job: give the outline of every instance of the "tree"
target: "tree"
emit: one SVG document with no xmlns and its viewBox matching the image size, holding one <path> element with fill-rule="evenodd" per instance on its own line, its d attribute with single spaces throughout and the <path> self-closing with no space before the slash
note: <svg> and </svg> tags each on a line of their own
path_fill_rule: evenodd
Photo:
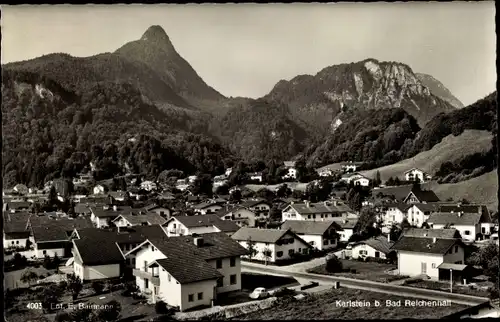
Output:
<svg viewBox="0 0 500 322">
<path fill-rule="evenodd" d="M 211 175 L 207 174 L 199 174 L 193 183 L 192 193 L 196 195 L 203 194 L 210 196 L 212 195 L 213 184 L 212 183 L 212 179 Z"/>
<path fill-rule="evenodd" d="M 288 198 L 292 193 L 291 189 L 289 188 L 287 184 L 284 184 L 280 186 L 276 192 L 277 197 L 280 198 Z"/>
<path fill-rule="evenodd" d="M 338 257 L 334 255 L 330 256 L 327 256 L 326 260 L 325 258 L 326 263 L 325 268 L 327 272 L 332 273 L 342 272 L 343 268 L 343 264 L 342 263 Z"/>
<path fill-rule="evenodd" d="M 57 272 L 59 271 L 59 267 L 61 263 L 61 261 L 57 254 L 56 253 L 52 259 L 51 264 L 51 265 L 52 268 L 56 268 Z"/>
<path fill-rule="evenodd" d="M 59 303 L 63 292 L 62 291 L 57 285 L 51 285 L 48 287 L 44 288 L 39 299 L 42 303 L 42 304 L 44 311 L 51 311 L 55 304 Z"/>
<path fill-rule="evenodd" d="M 48 199 L 48 203 L 50 206 L 54 206 L 58 204 L 58 201 L 57 194 L 55 186 L 51 186 L 49 193 Z"/>
<path fill-rule="evenodd" d="M 398 240 L 402 233 L 402 229 L 396 225 L 392 225 L 389 233 L 391 242 L 392 241 L 394 241 Z"/>
<path fill-rule="evenodd" d="M 376 223 L 377 214 L 373 209 L 369 208 L 363 208 L 358 219 L 355 229 L 354 229 L 356 233 L 366 233 L 370 231 L 374 226 Z"/>
<path fill-rule="evenodd" d="M 267 246 L 261 251 L 265 261 L 265 265 L 267 265 L 269 260 L 271 259 L 272 252 L 271 251 L 269 247 Z"/>
<path fill-rule="evenodd" d="M 275 195 L 274 192 L 273 192 L 266 188 L 262 188 L 257 192 L 257 196 L 259 196 L 261 198 L 268 200 L 268 201 L 274 199 Z"/>
<path fill-rule="evenodd" d="M 499 264 L 499 250 L 495 243 L 490 243 L 486 246 L 481 248 L 475 252 L 466 260 L 469 264 L 482 267 L 484 274 L 490 277 L 490 281 L 496 284 L 498 280 Z"/>
<path fill-rule="evenodd" d="M 215 193 L 218 195 L 225 195 L 229 194 L 229 188 L 227 184 L 223 184 L 223 185 L 217 187 Z"/>
<path fill-rule="evenodd" d="M 292 193 L 292 198 L 302 200 L 303 196 L 304 198 L 304 193 L 302 191 L 298 190 L 293 190 Z"/>
<path fill-rule="evenodd" d="M 30 288 L 33 281 L 34 282 L 38 279 L 38 275 L 33 271 L 28 269 L 24 271 L 21 277 L 21 282 L 30 284 L 29 285 Z"/>
<path fill-rule="evenodd" d="M 258 252 L 257 248 L 256 250 L 255 242 L 250 239 L 252 238 L 248 238 L 247 241 L 247 248 L 249 259 L 253 258 Z"/>
<path fill-rule="evenodd" d="M 346 199 L 347 197 L 347 202 L 351 208 L 352 209 L 356 211 L 360 210 L 362 206 L 362 197 L 361 192 L 358 187 L 352 187 L 347 194 Z"/>
<path fill-rule="evenodd" d="M 106 304 L 105 309 L 101 310 L 99 310 L 97 314 L 98 320 L 99 321 L 104 321 L 108 322 L 112 321 L 116 321 L 120 315 L 121 310 L 121 306 L 119 302 L 115 300 L 112 300 L 107 303 Z"/>
<path fill-rule="evenodd" d="M 83 284 L 79 276 L 76 276 L 74 273 L 68 276 L 68 284 L 67 286 L 69 291 L 71 292 L 73 300 L 76 300 L 79 294 L 83 288 Z"/>
<path fill-rule="evenodd" d="M 71 315 L 72 321 L 90 322 L 94 322 L 103 321 L 98 316 L 102 310 L 99 310 L 95 311 L 90 308 L 83 307 L 75 310 L 70 313 Z M 88 303 L 91 304 L 93 303 Z"/>
<path fill-rule="evenodd" d="M 45 269 L 51 269 L 52 267 L 52 262 L 51 258 L 47 255 L 45 255 L 44 258 L 42 265 Z"/>
<path fill-rule="evenodd" d="M 233 202 L 239 202 L 242 198 L 242 194 L 240 190 L 239 189 L 235 189 L 230 195 L 230 200 Z"/>
</svg>

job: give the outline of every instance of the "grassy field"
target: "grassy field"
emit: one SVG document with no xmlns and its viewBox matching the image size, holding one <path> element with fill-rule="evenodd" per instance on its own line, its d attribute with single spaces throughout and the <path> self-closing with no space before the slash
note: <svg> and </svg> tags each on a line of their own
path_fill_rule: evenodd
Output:
<svg viewBox="0 0 500 322">
<path fill-rule="evenodd" d="M 461 158 L 465 155 L 471 154 L 479 152 L 488 151 L 491 147 L 492 134 L 488 131 L 472 130 L 466 130 L 461 135 L 457 136 L 450 135 L 446 137 L 439 143 L 430 150 L 420 153 L 412 158 L 403 160 L 394 164 L 374 169 L 360 172 L 369 178 L 374 178 L 378 170 L 381 176 L 382 181 L 386 181 L 390 177 L 398 177 L 403 180 L 403 173 L 408 170 L 414 167 L 419 168 L 433 175 L 444 162 L 448 161 L 452 162 L 457 159 Z"/>
<path fill-rule="evenodd" d="M 447 306 L 419 306 L 405 305 L 405 300 L 415 300 L 412 298 L 407 298 L 380 293 L 344 288 L 332 289 L 322 293 L 308 295 L 302 300 L 295 300 L 283 303 L 271 308 L 241 316 L 236 319 L 241 320 L 282 320 L 305 319 L 303 320 L 334 319 L 351 320 L 358 319 L 362 320 L 369 319 L 403 319 L 407 318 L 416 319 L 438 319 L 466 308 L 466 306 L 454 304 L 450 304 Z M 370 303 L 370 306 L 358 307 L 344 307 L 336 301 L 366 301 Z M 386 306 L 386 300 L 395 301 L 401 300 L 401 307 Z M 375 307 L 375 299 L 381 303 L 380 307 Z"/>
<path fill-rule="evenodd" d="M 449 292 L 450 288 L 449 283 L 445 282 L 433 281 L 419 281 L 415 283 L 407 284 L 407 286 L 421 288 L 443 291 Z M 453 290 L 454 293 L 483 297 L 488 297 L 490 293 L 486 290 L 478 289 L 473 289 L 467 286 L 459 285 L 454 285 Z"/>
<path fill-rule="evenodd" d="M 492 210 L 496 210 L 498 206 L 498 199 L 497 194 L 498 182 L 497 171 L 495 170 L 481 175 L 481 176 L 457 183 L 449 184 L 438 184 L 437 182 L 433 182 L 423 185 L 426 189 L 432 189 L 442 201 L 451 198 L 454 200 L 460 200 L 464 198 L 473 203 L 479 203 L 487 205 L 488 209 Z"/>
<path fill-rule="evenodd" d="M 311 269 L 307 270 L 307 272 L 311 273 L 327 275 L 338 276 L 349 278 L 353 278 L 357 279 L 368 280 L 379 282 L 390 282 L 396 280 L 401 279 L 401 277 L 392 275 L 386 273 L 387 270 L 396 268 L 396 265 L 387 264 L 372 262 L 362 262 L 354 260 L 345 260 L 341 259 L 342 264 L 344 272 L 336 273 L 331 273 L 326 271 L 325 264 L 320 265 Z M 355 269 L 355 273 L 351 271 Z"/>
</svg>

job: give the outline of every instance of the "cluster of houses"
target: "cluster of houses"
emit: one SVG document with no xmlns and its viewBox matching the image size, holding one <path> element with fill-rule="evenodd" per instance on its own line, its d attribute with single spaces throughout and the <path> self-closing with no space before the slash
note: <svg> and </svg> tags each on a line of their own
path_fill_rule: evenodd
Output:
<svg viewBox="0 0 500 322">
<path fill-rule="evenodd" d="M 91 196 L 77 196 L 73 217 L 61 212 L 39 213 L 32 211 L 29 197 L 19 200 L 4 195 L 4 247 L 17 250 L 39 260 L 47 256 L 64 258 L 82 280 L 110 279 L 128 275 L 134 278 L 140 291 L 152 302 L 161 300 L 184 311 L 196 307 L 213 304 L 219 294 L 241 289 L 241 259 L 259 261 L 268 264 L 281 264 L 291 260 L 305 259 L 316 253 L 335 251 L 349 242 L 356 231 L 359 215 L 342 200 L 335 198 L 326 201 L 313 203 L 299 200 L 276 200 L 272 202 L 264 199 L 250 198 L 235 202 L 223 197 L 201 199 L 196 196 L 188 196 L 186 202 L 195 215 L 177 214 L 167 207 L 152 203 L 136 208 L 123 204 L 124 196 L 118 192 L 106 192 L 96 186 Z M 432 279 L 452 279 L 461 281 L 473 275 L 472 267 L 465 265 L 465 243 L 491 238 L 498 228 L 493 222 L 487 208 L 483 205 L 443 202 L 431 191 L 423 190 L 415 184 L 400 198 L 382 196 L 368 205 L 377 212 L 377 223 L 385 234 L 349 244 L 349 257 L 391 259 L 397 262 L 399 275 L 426 276 Z M 345 163 L 343 169 L 355 184 L 365 185 L 364 177 L 357 177 L 357 163 Z M 273 229 L 268 226 L 273 203 L 280 204 L 281 220 Z M 404 230 L 399 239 L 391 241 L 389 231 L 395 225 L 401 226 L 405 220 L 412 227 Z M 287 162 L 286 178 L 295 178 L 297 174 L 294 162 Z M 141 190 L 152 191 L 158 188 L 154 182 L 142 181 Z M 179 190 L 185 185 L 184 191 L 195 180 L 195 176 L 176 183 Z M 176 199 L 171 193 L 159 193 L 157 199 Z M 28 195 L 30 190 L 19 185 L 17 194 Z M 229 168 L 216 182 L 223 182 L 231 172 Z M 76 179 L 85 182 L 85 175 Z M 426 179 L 425 175 L 412 173 Z"/>
</svg>

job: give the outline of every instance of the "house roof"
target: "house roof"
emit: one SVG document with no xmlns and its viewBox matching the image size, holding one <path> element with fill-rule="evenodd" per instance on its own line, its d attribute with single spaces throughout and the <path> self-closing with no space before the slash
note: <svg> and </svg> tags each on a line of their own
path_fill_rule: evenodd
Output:
<svg viewBox="0 0 500 322">
<path fill-rule="evenodd" d="M 436 238 L 435 243 L 434 240 L 429 238 L 409 237 L 404 236 L 394 243 L 391 249 L 399 251 L 417 252 L 422 253 L 440 254 L 444 255 L 451 247 L 460 242 L 460 240 L 456 239 L 452 239 Z"/>
<path fill-rule="evenodd" d="M 189 258 L 189 265 L 186 265 L 186 257 L 179 257 L 173 256 L 166 258 L 156 260 L 156 263 L 167 271 L 176 280 L 181 284 L 187 284 L 206 280 L 217 279 L 224 276 L 213 267 L 205 261 L 193 258 Z"/>
<path fill-rule="evenodd" d="M 425 190 L 417 189 L 412 187 L 412 189 L 408 194 L 408 195 L 405 199 L 405 200 L 409 197 L 411 193 L 421 202 L 439 202 L 440 200 L 435 193 L 431 190 Z"/>
<path fill-rule="evenodd" d="M 378 195 L 380 193 L 387 196 L 394 196 L 394 198 L 398 200 L 402 200 L 406 199 L 412 188 L 412 186 L 410 185 L 406 185 L 404 186 L 388 187 L 375 190 L 371 193 L 374 195 Z"/>
<path fill-rule="evenodd" d="M 428 173 L 418 168 L 413 168 L 411 169 L 410 169 L 404 172 L 404 174 L 408 173 L 414 170 L 416 170 L 420 171 L 425 174 L 426 174 Z"/>
<path fill-rule="evenodd" d="M 284 161 L 285 168 L 286 167 L 295 167 L 296 163 L 296 161 Z"/>
<path fill-rule="evenodd" d="M 475 225 L 481 222 L 482 215 L 478 213 L 457 213 L 439 212 L 433 214 L 429 217 L 428 222 L 434 224 L 441 224 L 445 225 L 449 224 L 458 225 Z"/>
<path fill-rule="evenodd" d="M 94 226 L 88 216 L 84 217 L 78 217 L 73 219 L 65 217 L 61 218 L 51 218 L 46 215 L 37 216 L 39 215 L 33 215 L 29 218 L 28 222 L 31 227 L 53 227 L 53 226 L 61 228 L 67 231 L 71 231 L 77 228 L 89 228 Z"/>
<path fill-rule="evenodd" d="M 281 230 L 287 230 L 289 229 L 294 232 L 298 234 L 313 235 L 323 235 L 328 229 L 332 227 L 337 230 L 341 230 L 340 226 L 337 222 L 333 221 L 310 221 L 290 220 L 286 220 L 281 226 Z"/>
<path fill-rule="evenodd" d="M 249 199 L 251 200 L 246 200 L 240 203 L 239 205 L 242 207 L 252 207 L 256 206 L 260 204 L 265 204 L 270 206 L 270 203 L 263 199 Z"/>
<path fill-rule="evenodd" d="M 67 241 L 69 237 L 66 230 L 62 227 L 56 226 L 36 226 L 32 227 L 32 231 L 34 239 L 36 243 L 40 242 L 55 241 Z"/>
<path fill-rule="evenodd" d="M 411 204 L 401 203 L 389 203 L 385 205 L 388 208 L 395 208 L 401 211 L 401 212 L 405 212 L 412 206 Z"/>
<path fill-rule="evenodd" d="M 221 207 L 221 205 L 217 202 L 203 202 L 199 204 L 193 206 L 193 208 L 198 209 L 203 209 L 207 208 L 211 206 L 217 206 Z"/>
<path fill-rule="evenodd" d="M 349 206 L 342 203 L 337 203 L 336 205 L 333 203 L 320 202 L 318 203 L 308 203 L 310 204 L 302 203 L 296 203 L 288 205 L 300 214 L 304 215 L 310 214 L 335 213 L 352 212 Z"/>
<path fill-rule="evenodd" d="M 390 249 L 394 244 L 394 242 L 392 242 L 388 241 L 386 237 L 382 236 L 376 236 L 378 237 L 374 237 L 367 240 L 358 242 L 357 244 L 365 244 L 373 248 L 378 251 L 383 252 L 381 253 L 387 254 L 394 250 Z"/>
<path fill-rule="evenodd" d="M 27 238 L 30 236 L 30 232 L 28 231 L 13 231 L 9 232 L 4 232 L 4 236 L 6 240 L 18 239 L 22 239 Z M 3 245 L 6 246 L 8 245 Z"/>
<path fill-rule="evenodd" d="M 408 228 L 403 231 L 402 236 L 413 237 L 418 237 L 437 238 L 448 239 L 461 238 L 460 232 L 455 229 L 426 229 L 412 228 Z"/>
<path fill-rule="evenodd" d="M 155 238 L 162 238 L 167 236 L 160 225 L 152 225 L 148 226 L 138 226 L 121 228 L 120 231 L 114 230 L 106 230 L 95 228 L 76 229 L 80 239 L 88 238 L 94 240 L 107 240 L 121 244 L 136 244 L 141 243 L 148 239 Z"/>
<path fill-rule="evenodd" d="M 73 242 L 77 251 L 81 258 L 84 265 L 98 265 L 115 264 L 123 262 L 124 258 L 119 248 L 116 243 L 111 240 L 101 239 L 81 238 L 83 239 L 74 239 Z"/>
<path fill-rule="evenodd" d="M 231 221 L 227 221 L 220 219 L 217 215 L 211 214 L 205 215 L 183 216 L 174 216 L 169 220 L 176 219 L 181 223 L 187 228 L 192 228 L 208 226 L 214 226 L 223 232 L 233 232 L 238 230 L 240 228 L 236 224 Z"/>
<path fill-rule="evenodd" d="M 442 204 L 441 206 L 440 204 L 438 211 L 441 212 L 445 212 L 450 213 L 454 212 L 456 213 L 460 212 L 469 213 L 485 213 L 489 214 L 489 212 L 486 206 L 485 205 L 467 204 Z"/>
<path fill-rule="evenodd" d="M 442 263 L 436 268 L 441 269 L 450 269 L 456 271 L 461 271 L 465 270 L 468 266 L 469 265 L 459 264 L 446 263 Z"/>
<path fill-rule="evenodd" d="M 85 204 L 79 203 L 77 203 L 74 208 L 75 212 L 75 213 L 79 214 L 84 213 L 90 213 L 90 211 L 91 211 L 89 206 Z"/>
<path fill-rule="evenodd" d="M 146 223 L 150 225 L 161 225 L 166 222 L 166 219 L 156 213 L 148 213 L 144 214 L 126 214 L 120 215 L 114 219 L 112 220 L 115 221 L 120 217 L 124 219 L 133 225 L 140 225 Z"/>
<path fill-rule="evenodd" d="M 28 209 L 31 205 L 31 203 L 26 201 L 10 201 L 6 202 L 8 209 L 16 209 L 14 210 L 21 209 Z"/>
<path fill-rule="evenodd" d="M 241 241 L 250 239 L 255 242 L 275 243 L 282 237 L 287 233 L 291 234 L 305 245 L 312 248 L 312 246 L 301 238 L 300 236 L 296 235 L 293 231 L 289 230 L 279 229 L 264 229 L 256 228 L 242 227 L 234 234 L 230 237 L 236 240 Z"/>
<path fill-rule="evenodd" d="M 427 212 L 431 212 L 435 211 L 439 208 L 439 204 L 433 203 L 415 203 L 417 204 L 413 204 L 410 206 L 414 206 L 417 208 L 421 211 L 425 213 Z"/>
<path fill-rule="evenodd" d="M 145 212 L 146 211 L 150 211 L 157 208 L 161 208 L 160 206 L 155 203 L 151 203 L 153 204 L 149 204 L 144 207 Z"/>
<path fill-rule="evenodd" d="M 122 214 L 131 214 L 133 211 L 131 207 L 121 206 L 117 208 L 116 212 L 111 206 L 109 209 L 105 209 L 102 207 L 91 207 L 91 210 L 93 214 L 97 217 L 102 218 L 114 218 Z"/>
<path fill-rule="evenodd" d="M 10 233 L 21 232 L 26 231 L 28 221 L 31 215 L 30 213 L 23 212 L 19 213 L 15 213 L 3 212 L 3 229 L 5 233 Z"/>
<path fill-rule="evenodd" d="M 358 218 L 356 217 L 348 217 L 346 218 L 332 218 L 331 220 L 337 223 L 343 230 L 346 229 L 354 229 L 355 227 L 358 222 Z"/>
</svg>

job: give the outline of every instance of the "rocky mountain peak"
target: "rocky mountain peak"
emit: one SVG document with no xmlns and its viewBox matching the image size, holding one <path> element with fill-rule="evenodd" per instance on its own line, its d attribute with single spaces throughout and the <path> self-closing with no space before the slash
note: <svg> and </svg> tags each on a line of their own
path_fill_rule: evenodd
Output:
<svg viewBox="0 0 500 322">
<path fill-rule="evenodd" d="M 171 43 L 170 39 L 165 31 L 161 26 L 157 25 L 152 25 L 154 26 L 149 27 L 142 36 L 140 40 L 149 42 L 154 43 L 158 45 L 168 46 L 173 47 L 172 43 Z"/>
</svg>

